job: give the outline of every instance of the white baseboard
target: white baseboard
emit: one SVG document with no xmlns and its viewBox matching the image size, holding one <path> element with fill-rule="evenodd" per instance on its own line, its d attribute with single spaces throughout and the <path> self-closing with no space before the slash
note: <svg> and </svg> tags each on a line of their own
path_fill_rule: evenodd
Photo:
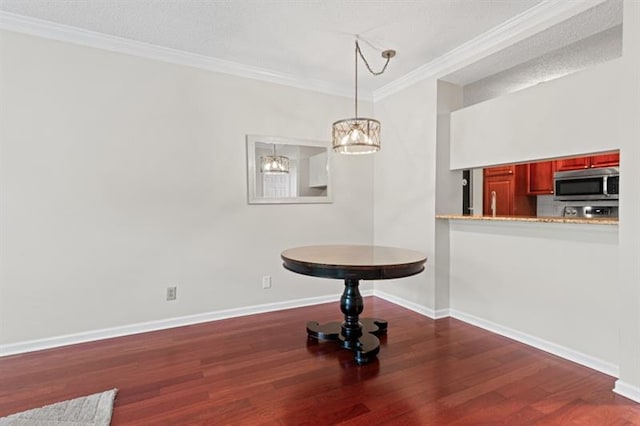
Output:
<svg viewBox="0 0 640 426">
<path fill-rule="evenodd" d="M 450 316 L 459 320 L 509 338 L 560 357 L 615 377 L 619 377 L 619 367 L 616 365 L 531 335 L 498 324 L 454 309 L 434 310 L 404 299 L 376 289 L 373 295 L 433 319 L 443 318 Z M 639 396 L 640 390 L 622 382 L 619 394 L 634 400 Z"/>
<path fill-rule="evenodd" d="M 341 295 L 321 296 L 210 312 L 109 328 L 9 344 L 0 345 L 0 356 L 6 356 L 69 345 L 184 326 L 237 317 L 338 301 Z M 362 297 L 375 296 L 413 311 L 432 319 L 444 318 L 449 316 L 547 352 L 615 377 L 619 376 L 618 366 L 553 343 L 454 309 L 434 310 L 394 295 L 378 290 L 362 290 Z M 640 403 L 640 389 L 627 383 L 617 380 L 614 392 Z"/>
<path fill-rule="evenodd" d="M 613 391 L 618 394 L 634 401 L 640 403 L 640 387 L 634 386 L 619 379 L 618 379 L 615 384 Z"/>
<path fill-rule="evenodd" d="M 338 301 L 341 295 L 329 295 L 323 296 L 292 300 L 210 312 L 141 323 L 58 336 L 47 338 L 2 345 L 0 345 L 0 356 L 5 356 L 53 348 L 62 346 L 154 331 L 201 323 L 237 317 L 319 304 Z M 373 290 L 361 290 L 362 296 L 373 296 Z"/>
<path fill-rule="evenodd" d="M 373 295 L 380 298 L 418 313 L 422 315 L 426 316 L 432 319 L 436 319 L 443 318 L 449 316 L 449 309 L 436 310 L 420 305 L 416 303 L 400 297 L 375 289 L 373 292 Z"/>
<path fill-rule="evenodd" d="M 452 317 L 470 324 L 517 341 L 560 357 L 593 369 L 614 377 L 619 377 L 619 367 L 611 363 L 554 343 L 504 326 L 451 308 L 450 313 Z"/>
</svg>

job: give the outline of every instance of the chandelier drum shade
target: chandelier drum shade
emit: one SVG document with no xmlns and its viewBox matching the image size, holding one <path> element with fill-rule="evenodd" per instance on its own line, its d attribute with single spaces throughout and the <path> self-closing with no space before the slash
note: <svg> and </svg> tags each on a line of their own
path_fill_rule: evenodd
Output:
<svg viewBox="0 0 640 426">
<path fill-rule="evenodd" d="M 382 57 L 387 60 L 381 71 L 375 73 L 369 65 L 360 48 L 357 39 L 355 45 L 355 113 L 353 118 L 342 119 L 333 123 L 332 128 L 332 146 L 334 151 L 343 154 L 367 154 L 376 152 L 380 150 L 381 142 L 380 138 L 381 132 L 381 125 L 378 120 L 358 116 L 358 56 L 361 57 L 367 68 L 374 76 L 384 73 L 391 58 L 397 53 L 393 50 L 386 50 L 382 52 Z"/>
<path fill-rule="evenodd" d="M 368 118 L 349 118 L 333 122 L 333 133 L 332 138 L 334 151 L 346 154 L 365 154 L 375 152 L 380 149 L 380 122 L 374 119 Z"/>
<path fill-rule="evenodd" d="M 261 157 L 261 162 L 260 171 L 264 174 L 288 174 L 290 170 L 289 158 L 285 156 L 280 156 L 276 155 L 276 148 L 274 143 L 273 148 L 273 154 Z"/>
</svg>

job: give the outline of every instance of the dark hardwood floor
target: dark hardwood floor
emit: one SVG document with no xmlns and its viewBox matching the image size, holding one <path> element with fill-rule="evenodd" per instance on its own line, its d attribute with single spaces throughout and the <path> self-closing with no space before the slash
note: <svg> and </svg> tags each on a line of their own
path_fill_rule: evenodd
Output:
<svg viewBox="0 0 640 426">
<path fill-rule="evenodd" d="M 383 338 L 378 361 L 364 366 L 356 366 L 349 352 L 337 348 L 335 342 L 319 343 L 307 342 L 305 326 L 307 320 L 328 321 L 340 318 L 338 303 L 321 305 L 232 319 L 0 358 L 0 416 L 92 393 L 118 388 L 112 424 L 167 425 L 215 424 L 250 425 L 259 424 L 432 425 L 455 424 L 478 425 L 640 425 L 640 405 L 613 393 L 614 378 L 453 319 L 432 320 L 383 300 L 369 297 L 365 299 L 365 315 L 383 318 L 389 321 L 388 337 Z"/>
</svg>

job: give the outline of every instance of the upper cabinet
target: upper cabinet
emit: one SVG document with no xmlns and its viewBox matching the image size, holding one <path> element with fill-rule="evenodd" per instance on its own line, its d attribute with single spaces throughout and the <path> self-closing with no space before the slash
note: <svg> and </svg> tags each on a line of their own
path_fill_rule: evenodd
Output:
<svg viewBox="0 0 640 426">
<path fill-rule="evenodd" d="M 549 195 L 554 193 L 554 174 L 556 167 L 555 161 L 546 161 L 544 162 L 530 163 L 526 165 L 526 179 L 527 195 Z"/>
<path fill-rule="evenodd" d="M 567 171 L 584 169 L 602 167 L 608 167 L 619 166 L 619 153 L 613 153 L 611 154 L 604 154 L 586 157 L 581 157 L 559 160 L 556 161 L 556 171 Z"/>
<path fill-rule="evenodd" d="M 577 158 L 565 159 L 556 161 L 556 171 L 568 171 L 575 170 L 586 169 L 590 167 L 590 157 L 579 157 Z"/>
<path fill-rule="evenodd" d="M 619 166 L 620 162 L 620 155 L 618 151 L 617 153 L 607 154 L 594 156 L 590 157 L 591 161 L 591 167 L 615 167 Z"/>
<path fill-rule="evenodd" d="M 490 206 L 494 205 L 498 216 L 502 215 L 509 216 L 515 215 L 536 216 L 537 196 L 554 194 L 554 176 L 555 172 L 604 167 L 612 167 L 619 166 L 619 152 L 596 155 L 545 161 L 523 164 L 514 164 L 485 168 L 483 175 L 483 215 L 489 215 L 494 214 Z"/>
<path fill-rule="evenodd" d="M 309 187 L 326 187 L 328 184 L 328 170 L 327 166 L 328 162 L 327 157 L 328 156 L 327 151 L 319 154 L 313 155 L 309 157 Z"/>
</svg>

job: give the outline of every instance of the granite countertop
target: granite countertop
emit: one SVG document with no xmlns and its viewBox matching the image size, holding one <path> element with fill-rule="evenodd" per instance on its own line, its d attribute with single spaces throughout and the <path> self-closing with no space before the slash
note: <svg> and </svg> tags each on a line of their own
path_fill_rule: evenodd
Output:
<svg viewBox="0 0 640 426">
<path fill-rule="evenodd" d="M 578 218 L 556 217 L 538 217 L 516 216 L 498 216 L 494 217 L 490 216 L 476 216 L 454 215 L 436 215 L 437 219 L 469 220 L 474 221 L 501 221 L 524 222 L 560 223 L 581 224 L 615 225 L 618 225 L 619 222 L 617 218 Z"/>
</svg>

